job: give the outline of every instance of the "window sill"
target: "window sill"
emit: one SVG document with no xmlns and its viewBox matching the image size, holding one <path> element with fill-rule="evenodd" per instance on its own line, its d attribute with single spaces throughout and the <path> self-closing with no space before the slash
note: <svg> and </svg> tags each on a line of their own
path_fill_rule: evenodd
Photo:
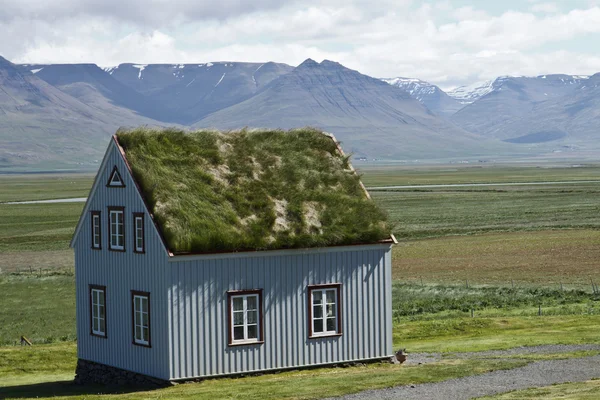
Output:
<svg viewBox="0 0 600 400">
<path fill-rule="evenodd" d="M 147 348 L 151 348 L 151 344 L 149 343 L 145 344 L 147 343 L 141 343 L 133 341 L 132 343 L 133 345 Z"/>
<path fill-rule="evenodd" d="M 125 248 L 119 249 L 121 248 L 117 248 L 109 247 L 109 251 L 116 252 L 124 252 L 126 251 Z"/>
<path fill-rule="evenodd" d="M 243 346 L 256 345 L 260 345 L 264 344 L 264 341 L 241 341 L 237 342 L 232 342 L 227 345 L 232 347 L 235 346 Z"/>
<path fill-rule="evenodd" d="M 107 335 L 106 334 L 102 335 L 103 334 L 93 333 L 94 332 L 90 333 L 90 335 L 96 337 L 104 339 L 107 339 Z"/>
<path fill-rule="evenodd" d="M 324 334 L 314 334 L 311 336 L 309 336 L 309 339 L 318 339 L 323 338 L 338 337 L 342 336 L 342 333 L 328 333 Z"/>
</svg>

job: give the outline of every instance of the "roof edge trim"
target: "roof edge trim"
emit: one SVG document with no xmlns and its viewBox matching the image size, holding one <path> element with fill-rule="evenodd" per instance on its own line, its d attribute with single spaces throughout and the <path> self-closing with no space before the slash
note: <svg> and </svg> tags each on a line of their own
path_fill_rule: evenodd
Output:
<svg viewBox="0 0 600 400">
<path fill-rule="evenodd" d="M 256 256 L 257 257 L 262 257 L 286 255 L 308 254 L 317 253 L 339 252 L 352 250 L 356 251 L 379 248 L 390 248 L 395 244 L 391 239 L 376 243 L 366 244 L 345 245 L 321 247 L 293 248 L 287 249 L 263 250 L 251 251 L 229 252 L 215 253 L 175 254 L 169 257 L 169 262 L 201 260 L 228 258 L 239 258 Z"/>
<path fill-rule="evenodd" d="M 126 167 L 133 182 L 138 194 L 142 200 L 145 208 L 152 221 L 153 225 L 161 240 L 164 249 L 168 256 L 173 256 L 173 254 L 169 248 L 167 243 L 158 225 L 142 191 L 133 173 L 130 165 L 127 159 L 125 151 L 119 143 L 117 134 L 112 135 L 112 139 L 121 156 Z"/>
</svg>

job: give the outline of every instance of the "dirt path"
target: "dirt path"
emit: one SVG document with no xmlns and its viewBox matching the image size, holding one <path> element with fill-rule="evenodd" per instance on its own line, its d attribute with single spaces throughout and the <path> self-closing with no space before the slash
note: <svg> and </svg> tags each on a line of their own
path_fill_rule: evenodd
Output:
<svg viewBox="0 0 600 400">
<path fill-rule="evenodd" d="M 465 400 L 502 393 L 515 390 L 546 386 L 559 383 L 586 381 L 595 378 L 600 378 L 600 356 L 532 362 L 526 366 L 508 370 L 498 371 L 440 382 L 410 386 L 402 386 L 386 389 L 372 390 L 337 398 L 346 400 L 387 399 L 446 400 Z M 469 358 L 498 357 L 522 354 L 548 354 L 587 350 L 598 350 L 600 346 L 591 345 L 571 346 L 562 346 L 540 346 L 499 351 L 457 354 L 458 358 Z M 430 354 L 415 356 L 413 362 L 419 358 L 426 363 L 435 361 L 439 355 Z"/>
</svg>

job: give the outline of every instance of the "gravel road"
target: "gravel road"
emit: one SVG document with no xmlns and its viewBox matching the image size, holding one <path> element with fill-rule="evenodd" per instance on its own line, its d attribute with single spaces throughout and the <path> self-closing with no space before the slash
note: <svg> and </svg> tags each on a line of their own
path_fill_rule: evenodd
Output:
<svg viewBox="0 0 600 400">
<path fill-rule="evenodd" d="M 583 381 L 595 378 L 600 378 L 600 356 L 531 362 L 526 366 L 508 370 L 498 371 L 435 383 L 396 387 L 387 389 L 372 390 L 337 398 L 346 400 L 387 399 L 444 400 L 464 400 L 516 390 L 546 386 L 559 383 Z M 498 357 L 522 354 L 549 354 L 588 350 L 599 350 L 600 346 L 592 345 L 554 345 L 548 346 L 524 347 L 503 351 L 491 351 L 475 353 L 456 353 L 457 358 L 473 358 Z M 442 356 L 438 354 L 419 354 L 409 363 L 414 364 L 416 360 L 439 360 Z M 410 354 L 407 362 L 412 358 Z"/>
</svg>

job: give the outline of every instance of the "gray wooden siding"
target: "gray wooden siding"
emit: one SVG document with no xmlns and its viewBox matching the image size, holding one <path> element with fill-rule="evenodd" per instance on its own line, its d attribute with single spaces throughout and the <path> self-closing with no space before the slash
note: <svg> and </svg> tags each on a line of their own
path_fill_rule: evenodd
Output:
<svg viewBox="0 0 600 400">
<path fill-rule="evenodd" d="M 78 358 L 85 359 L 165 379 L 169 379 L 168 324 L 167 280 L 169 276 L 168 256 L 138 193 L 119 152 L 111 141 L 111 147 L 107 153 L 108 161 L 101 173 L 97 190 L 90 199 L 90 210 L 101 210 L 102 250 L 91 250 L 90 213 L 85 213 L 81 231 L 74 241 L 76 273 Z M 151 349 L 132 344 L 131 289 L 150 292 Z M 89 284 L 106 285 L 107 327 L 107 339 L 90 336 Z M 124 206 L 126 252 L 113 252 L 108 250 L 108 206 Z M 133 223 L 132 212 L 145 212 L 145 224 L 146 254 L 134 254 Z M 116 164 L 127 188 L 110 188 L 105 186 Z"/>
<path fill-rule="evenodd" d="M 171 284 L 168 291 L 169 313 L 170 378 L 175 379 L 302 366 L 385 357 L 392 354 L 391 255 L 390 246 L 375 245 L 369 246 L 308 250 L 301 251 L 253 253 L 245 257 L 234 256 L 208 257 L 185 261 L 172 261 L 168 263 Z M 264 333 L 264 344 L 228 347 L 227 290 L 263 289 Z M 316 339 L 308 339 L 308 284 L 342 283 L 342 336 Z"/>
</svg>

